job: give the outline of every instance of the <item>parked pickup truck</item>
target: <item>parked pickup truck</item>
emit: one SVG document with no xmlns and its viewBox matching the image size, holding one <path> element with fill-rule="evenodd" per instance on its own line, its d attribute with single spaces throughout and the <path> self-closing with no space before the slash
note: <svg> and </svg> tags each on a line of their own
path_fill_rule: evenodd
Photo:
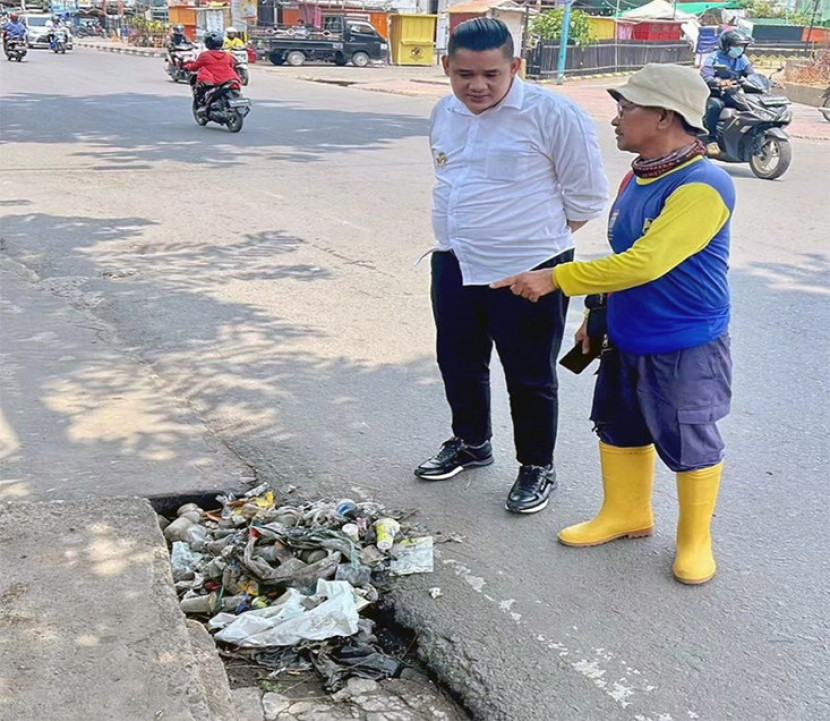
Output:
<svg viewBox="0 0 830 721">
<path fill-rule="evenodd" d="M 338 18 L 328 18 L 339 22 L 327 22 L 325 29 L 310 29 L 305 27 L 256 29 L 251 35 L 259 55 L 266 57 L 275 65 L 287 64 L 296 68 L 308 61 L 326 61 L 341 66 L 350 62 L 357 67 L 366 67 L 373 60 L 387 61 L 388 55 L 388 43 L 369 22 Z"/>
</svg>

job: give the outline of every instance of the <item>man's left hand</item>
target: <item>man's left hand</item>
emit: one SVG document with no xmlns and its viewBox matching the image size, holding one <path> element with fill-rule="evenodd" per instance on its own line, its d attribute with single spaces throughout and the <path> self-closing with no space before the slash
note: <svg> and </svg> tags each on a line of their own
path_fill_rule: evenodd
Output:
<svg viewBox="0 0 830 721">
<path fill-rule="evenodd" d="M 491 284 L 492 289 L 509 288 L 513 294 L 520 296 L 532 302 L 537 302 L 541 297 L 557 290 L 553 269 L 547 268 L 538 270 L 525 272 Z"/>
</svg>

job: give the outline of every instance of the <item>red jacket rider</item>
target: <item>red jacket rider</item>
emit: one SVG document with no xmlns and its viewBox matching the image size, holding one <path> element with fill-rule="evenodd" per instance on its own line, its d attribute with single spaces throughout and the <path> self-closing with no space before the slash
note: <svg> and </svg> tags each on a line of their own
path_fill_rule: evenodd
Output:
<svg viewBox="0 0 830 721">
<path fill-rule="evenodd" d="M 185 64 L 185 69 L 197 71 L 197 83 L 208 85 L 218 85 L 231 80 L 241 81 L 235 69 L 235 61 L 232 55 L 221 50 L 207 50 L 199 55 L 195 61 Z"/>
</svg>

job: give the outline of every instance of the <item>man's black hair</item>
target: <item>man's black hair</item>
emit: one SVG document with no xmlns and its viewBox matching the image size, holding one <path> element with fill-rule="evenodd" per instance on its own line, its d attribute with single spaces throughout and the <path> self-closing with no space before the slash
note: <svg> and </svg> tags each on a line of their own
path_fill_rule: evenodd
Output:
<svg viewBox="0 0 830 721">
<path fill-rule="evenodd" d="M 502 49 L 506 57 L 512 60 L 514 56 L 514 45 L 512 37 L 505 23 L 495 18 L 476 18 L 460 23 L 449 39 L 447 53 L 451 58 L 457 50 L 464 49 L 479 52 L 497 49 Z"/>
</svg>

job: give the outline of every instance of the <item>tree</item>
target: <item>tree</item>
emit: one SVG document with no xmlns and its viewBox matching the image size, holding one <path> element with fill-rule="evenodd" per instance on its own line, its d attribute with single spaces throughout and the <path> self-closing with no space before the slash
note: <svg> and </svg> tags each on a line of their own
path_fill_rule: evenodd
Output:
<svg viewBox="0 0 830 721">
<path fill-rule="evenodd" d="M 743 3 L 748 18 L 763 18 L 780 19 L 786 21 L 788 24 L 808 26 L 811 24 L 811 14 L 802 10 L 791 11 L 788 9 L 783 9 L 773 0 L 747 0 Z"/>
<path fill-rule="evenodd" d="M 558 9 L 540 14 L 531 21 L 530 27 L 531 33 L 544 40 L 561 40 L 565 13 L 564 9 Z M 592 33 L 589 17 L 584 11 L 574 10 L 571 15 L 571 20 L 569 30 L 569 43 L 576 45 L 586 46 L 594 43 L 595 39 Z"/>
</svg>

